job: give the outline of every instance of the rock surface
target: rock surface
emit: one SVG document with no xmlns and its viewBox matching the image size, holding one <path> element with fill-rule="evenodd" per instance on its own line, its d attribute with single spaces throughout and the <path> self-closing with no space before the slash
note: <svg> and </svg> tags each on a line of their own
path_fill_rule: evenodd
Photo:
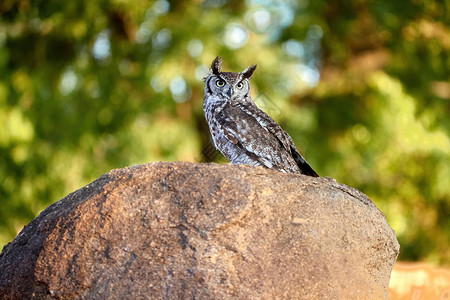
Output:
<svg viewBox="0 0 450 300">
<path fill-rule="evenodd" d="M 399 246 L 394 233 L 387 223 L 385 217 L 367 197 L 358 191 L 326 178 L 315 178 L 250 167 L 229 165 L 159 162 L 112 171 L 50 206 L 22 230 L 15 240 L 4 248 L 0 256 L 0 299 L 7 299 L 296 299 L 383 299 L 388 297 L 388 285 L 391 271 L 399 251 Z"/>
</svg>

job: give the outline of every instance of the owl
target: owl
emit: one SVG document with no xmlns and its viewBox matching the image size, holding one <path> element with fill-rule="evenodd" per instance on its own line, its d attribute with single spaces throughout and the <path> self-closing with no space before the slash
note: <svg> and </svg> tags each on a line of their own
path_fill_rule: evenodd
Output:
<svg viewBox="0 0 450 300">
<path fill-rule="evenodd" d="M 250 66 L 241 73 L 227 72 L 221 72 L 222 62 L 217 56 L 211 65 L 210 73 L 205 79 L 205 93 L 203 105 L 203 110 L 216 148 L 233 164 L 242 164 L 263 167 L 287 173 L 297 173 L 317 177 L 319 176 L 310 166 L 297 150 L 291 137 L 269 116 L 258 108 L 250 96 L 250 84 L 249 80 L 257 66 Z"/>
</svg>

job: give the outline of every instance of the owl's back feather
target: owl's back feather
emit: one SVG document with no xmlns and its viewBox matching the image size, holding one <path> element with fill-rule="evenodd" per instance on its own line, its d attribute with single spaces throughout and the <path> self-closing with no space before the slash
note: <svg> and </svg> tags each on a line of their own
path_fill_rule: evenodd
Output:
<svg viewBox="0 0 450 300">
<path fill-rule="evenodd" d="M 273 119 L 251 102 L 245 104 L 232 102 L 227 104 L 218 115 L 217 121 L 226 136 L 238 147 L 245 150 L 247 154 L 257 158 L 258 162 L 268 168 L 290 173 L 300 173 L 317 177 L 318 175 L 309 165 L 296 149 L 292 139 Z"/>
</svg>

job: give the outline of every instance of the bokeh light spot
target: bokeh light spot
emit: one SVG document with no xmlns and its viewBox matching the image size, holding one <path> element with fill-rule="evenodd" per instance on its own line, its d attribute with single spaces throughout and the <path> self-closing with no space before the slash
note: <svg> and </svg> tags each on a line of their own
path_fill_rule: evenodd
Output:
<svg viewBox="0 0 450 300">
<path fill-rule="evenodd" d="M 61 94 L 66 95 L 67 95 L 73 92 L 76 87 L 78 82 L 78 78 L 74 71 L 70 69 L 68 70 L 67 70 L 62 74 L 61 81 L 59 85 L 59 90 Z"/>
<path fill-rule="evenodd" d="M 261 10 L 257 10 L 253 12 L 249 15 L 248 22 L 248 24 L 252 31 L 259 33 L 263 33 L 267 32 L 272 24 L 272 18 L 271 14 L 268 10 L 262 9 Z"/>
<path fill-rule="evenodd" d="M 188 45 L 188 51 L 191 57 L 196 57 L 200 56 L 203 51 L 203 44 L 200 40 L 196 39 L 194 39 L 190 41 Z"/>
<path fill-rule="evenodd" d="M 172 94 L 173 99 L 177 102 L 179 103 L 183 102 L 187 100 L 189 95 L 188 94 L 186 81 L 182 78 L 182 77 L 178 76 L 174 78 L 173 78 L 170 83 L 170 90 Z"/>
<path fill-rule="evenodd" d="M 300 42 L 292 39 L 287 41 L 282 45 L 283 49 L 288 55 L 299 58 L 304 56 L 305 52 L 305 50 L 303 44 Z"/>
<path fill-rule="evenodd" d="M 103 60 L 107 58 L 111 55 L 110 45 L 109 34 L 107 31 L 104 31 L 99 34 L 96 39 L 94 43 L 93 50 L 93 55 L 95 59 L 99 60 Z"/>
<path fill-rule="evenodd" d="M 225 45 L 230 49 L 234 50 L 242 47 L 247 43 L 249 36 L 248 32 L 242 25 L 238 24 L 230 24 L 225 28 L 224 41 Z"/>
</svg>

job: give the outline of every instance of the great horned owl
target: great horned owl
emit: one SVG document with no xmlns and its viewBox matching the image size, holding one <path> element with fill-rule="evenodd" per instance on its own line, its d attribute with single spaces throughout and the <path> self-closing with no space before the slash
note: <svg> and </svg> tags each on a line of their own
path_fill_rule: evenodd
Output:
<svg viewBox="0 0 450 300">
<path fill-rule="evenodd" d="M 257 107 L 250 96 L 250 85 L 249 81 L 257 65 L 249 67 L 240 73 L 228 72 L 221 72 L 222 62 L 217 56 L 211 66 L 210 73 L 205 79 L 205 93 L 203 107 L 204 113 L 212 135 L 215 146 L 232 164 L 243 164 L 253 166 L 259 166 L 280 171 L 286 173 L 295 173 L 318 177 L 318 175 L 298 152 L 291 137 L 269 116 Z"/>
</svg>

